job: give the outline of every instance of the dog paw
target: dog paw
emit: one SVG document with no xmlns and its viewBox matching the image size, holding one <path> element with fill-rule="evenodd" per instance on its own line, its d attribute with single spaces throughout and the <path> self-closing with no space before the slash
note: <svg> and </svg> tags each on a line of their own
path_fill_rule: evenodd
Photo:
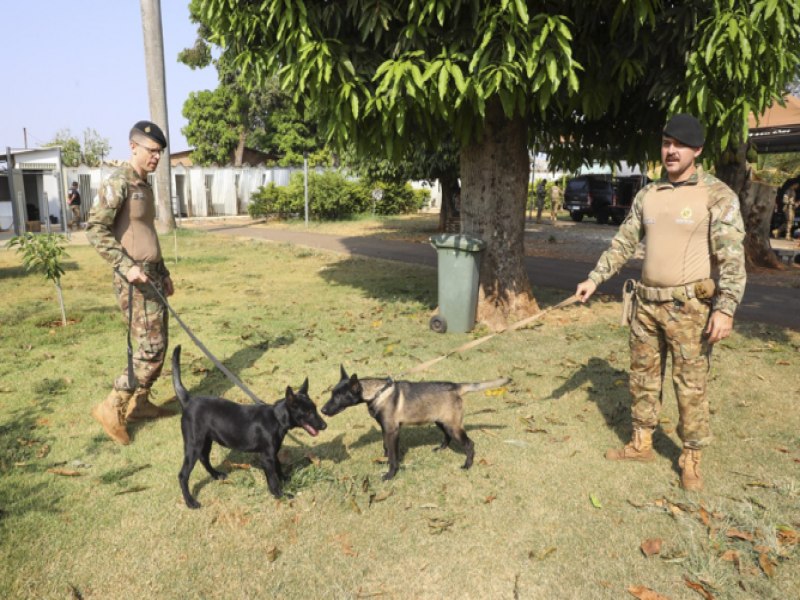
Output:
<svg viewBox="0 0 800 600">
<path fill-rule="evenodd" d="M 225 480 L 228 478 L 228 474 L 223 472 L 216 472 L 212 477 L 216 480 Z"/>
<path fill-rule="evenodd" d="M 385 481 L 391 480 L 395 475 L 397 473 L 395 472 L 390 471 L 388 472 L 382 476 L 382 480 Z"/>
<path fill-rule="evenodd" d="M 187 500 L 186 503 L 187 507 L 191 509 L 197 509 L 201 508 L 201 503 L 193 499 L 189 500 Z"/>
</svg>

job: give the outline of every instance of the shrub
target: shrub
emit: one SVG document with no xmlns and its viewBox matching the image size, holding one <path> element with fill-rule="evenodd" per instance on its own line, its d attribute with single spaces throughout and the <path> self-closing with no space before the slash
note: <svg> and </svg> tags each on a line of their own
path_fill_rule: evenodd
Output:
<svg viewBox="0 0 800 600">
<path fill-rule="evenodd" d="M 392 215 L 418 211 L 429 199 L 431 194 L 426 190 L 413 190 L 409 184 L 389 184 L 381 182 L 369 184 L 349 179 L 337 171 L 325 171 L 321 173 L 309 172 L 309 216 L 314 219 L 327 220 L 335 220 L 349 217 L 355 214 L 373 212 L 382 215 Z M 248 211 L 252 217 L 275 215 L 283 218 L 304 214 L 304 176 L 302 172 L 294 172 L 287 187 L 277 187 L 274 182 L 262 187 L 252 195 Z M 383 193 L 381 200 L 376 202 L 372 196 L 374 189 L 380 189 Z"/>
</svg>

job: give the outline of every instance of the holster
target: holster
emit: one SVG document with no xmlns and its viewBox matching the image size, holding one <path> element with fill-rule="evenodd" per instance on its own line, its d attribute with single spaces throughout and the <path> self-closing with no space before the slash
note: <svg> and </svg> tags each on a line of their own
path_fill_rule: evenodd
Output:
<svg viewBox="0 0 800 600">
<path fill-rule="evenodd" d="M 622 312 L 620 324 L 629 327 L 634 317 L 636 305 L 636 289 L 637 283 L 634 279 L 629 279 L 624 282 L 622 293 Z"/>
</svg>

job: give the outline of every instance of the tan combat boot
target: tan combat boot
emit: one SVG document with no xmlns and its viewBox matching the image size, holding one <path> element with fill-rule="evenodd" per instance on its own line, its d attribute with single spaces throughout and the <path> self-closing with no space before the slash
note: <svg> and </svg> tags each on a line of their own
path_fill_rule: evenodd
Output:
<svg viewBox="0 0 800 600">
<path fill-rule="evenodd" d="M 132 396 L 131 392 L 121 391 L 114 389 L 104 401 L 93 408 L 91 414 L 102 426 L 108 435 L 116 442 L 123 445 L 129 444 L 130 440 L 126 428 L 125 414 L 126 408 Z"/>
<path fill-rule="evenodd" d="M 606 459 L 617 461 L 631 461 L 648 462 L 654 460 L 654 455 L 652 447 L 652 441 L 653 429 L 649 428 L 634 428 L 632 441 L 620 449 L 609 449 L 605 455 Z"/>
<path fill-rule="evenodd" d="M 703 488 L 703 483 L 702 476 L 700 472 L 701 450 L 684 448 L 678 462 L 681 470 L 681 487 L 688 491 L 701 491 Z"/>
<path fill-rule="evenodd" d="M 165 408 L 156 405 L 150 402 L 149 397 L 150 390 L 147 388 L 138 388 L 133 394 L 131 400 L 128 405 L 125 417 L 127 421 L 134 421 L 146 419 L 154 419 L 169 416 L 173 416 L 175 413 Z"/>
</svg>

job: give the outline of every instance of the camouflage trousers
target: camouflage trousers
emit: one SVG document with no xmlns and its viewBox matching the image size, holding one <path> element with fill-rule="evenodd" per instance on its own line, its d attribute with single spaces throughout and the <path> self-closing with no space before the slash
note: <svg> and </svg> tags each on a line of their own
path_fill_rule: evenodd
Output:
<svg viewBox="0 0 800 600">
<path fill-rule="evenodd" d="M 662 402 L 662 388 L 665 376 L 667 353 L 672 356 L 672 379 L 679 410 L 678 434 L 687 448 L 699 449 L 711 442 L 709 422 L 709 406 L 706 391 L 711 351 L 704 335 L 710 313 L 710 305 L 694 298 L 686 302 L 654 302 L 637 299 L 636 314 L 631 324 L 630 341 L 631 362 L 630 377 L 630 390 L 632 397 L 633 426 L 653 428 L 658 425 Z"/>
<path fill-rule="evenodd" d="M 137 387 L 149 389 L 161 373 L 166 355 L 168 340 L 168 313 L 165 306 L 158 297 L 150 284 L 133 284 L 131 320 L 129 324 L 129 282 L 115 271 L 113 285 L 116 297 L 124 319 L 130 328 L 133 351 L 133 373 Z M 114 382 L 114 388 L 118 390 L 131 391 L 128 379 L 128 366 Z M 163 295 L 162 277 L 154 274 L 147 275 Z"/>
</svg>

